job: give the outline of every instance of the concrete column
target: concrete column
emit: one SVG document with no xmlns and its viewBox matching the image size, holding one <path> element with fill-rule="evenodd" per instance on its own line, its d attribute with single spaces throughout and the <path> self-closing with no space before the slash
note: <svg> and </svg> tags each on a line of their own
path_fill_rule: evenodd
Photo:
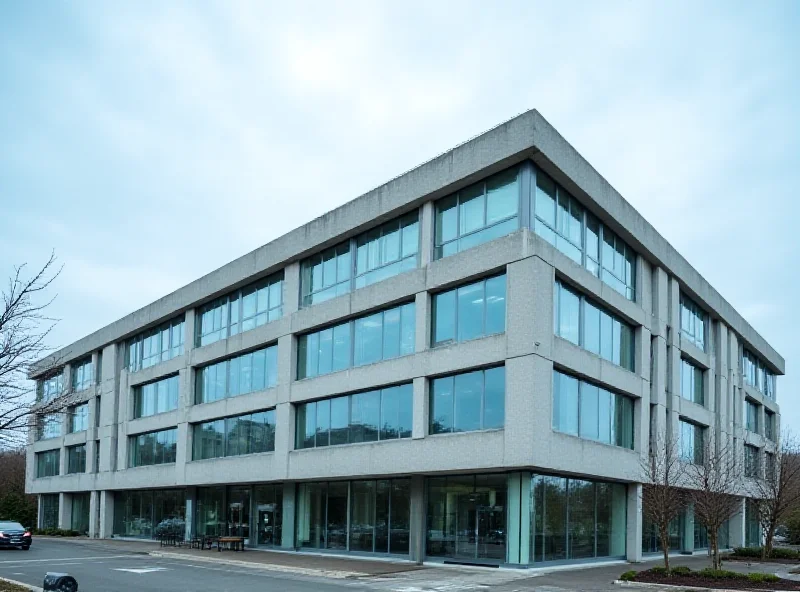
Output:
<svg viewBox="0 0 800 592">
<path fill-rule="evenodd" d="M 37 529 L 44 529 L 43 520 L 43 497 L 41 494 L 37 496 Z"/>
<path fill-rule="evenodd" d="M 95 465 L 96 454 L 95 450 L 98 448 L 99 442 L 95 440 L 91 439 L 86 442 L 86 461 L 85 472 L 90 473 L 94 473 L 98 472 L 98 468 Z"/>
<path fill-rule="evenodd" d="M 59 516 L 58 527 L 61 529 L 70 529 L 72 522 L 72 494 L 63 492 L 59 494 Z"/>
<path fill-rule="evenodd" d="M 633 483 L 627 485 L 627 506 L 626 513 L 627 517 L 626 542 L 626 559 L 630 562 L 640 562 L 642 558 L 642 530 L 643 526 L 642 511 L 642 484 Z"/>
<path fill-rule="evenodd" d="M 184 355 L 189 355 L 190 351 L 195 348 L 195 337 L 197 334 L 197 329 L 196 325 L 200 318 L 196 315 L 194 307 L 186 311 L 184 315 Z"/>
<path fill-rule="evenodd" d="M 100 367 L 100 363 L 102 358 L 102 351 L 94 351 L 91 356 L 93 373 L 92 380 L 92 385 L 97 386 L 99 381 L 97 380 Z"/>
<path fill-rule="evenodd" d="M 100 492 L 95 490 L 90 492 L 89 517 L 89 538 L 99 538 L 100 496 Z"/>
<path fill-rule="evenodd" d="M 419 475 L 411 476 L 410 493 L 410 558 L 419 564 L 421 564 L 425 557 L 426 533 L 426 516 L 425 481 L 423 476 Z"/>
<path fill-rule="evenodd" d="M 415 294 L 415 352 L 419 353 L 429 349 L 431 340 L 432 322 L 432 298 L 426 291 Z"/>
<path fill-rule="evenodd" d="M 194 534 L 194 519 L 196 510 L 197 498 L 197 487 L 190 486 L 186 488 L 185 528 L 185 540 L 190 540 Z"/>
<path fill-rule="evenodd" d="M 434 230 L 434 205 L 432 201 L 428 201 L 421 206 L 419 215 L 420 219 L 419 229 L 420 227 L 420 267 L 425 267 L 433 260 Z"/>
<path fill-rule="evenodd" d="M 99 492 L 100 496 L 100 516 L 99 520 L 100 524 L 100 538 L 110 538 L 113 533 L 114 507 L 114 495 L 112 491 L 103 490 Z"/>
<path fill-rule="evenodd" d="M 729 545 L 733 548 L 745 546 L 745 498 L 741 498 L 738 511 L 729 519 Z"/>
<path fill-rule="evenodd" d="M 543 275 L 546 277 L 551 275 L 551 271 L 546 264 L 542 267 L 536 263 L 542 261 L 537 258 L 528 258 L 523 260 L 512 263 L 507 266 L 506 287 L 506 329 L 507 357 L 511 358 L 533 353 L 535 349 L 534 345 L 535 319 L 540 310 L 532 303 L 532 299 L 537 299 L 538 291 L 544 291 L 550 295 L 549 302 L 552 303 L 552 280 L 550 290 L 546 289 L 546 285 L 540 285 L 535 282 Z M 552 335 L 552 316 L 550 322 L 550 332 Z"/>
<path fill-rule="evenodd" d="M 191 448 L 192 444 L 191 439 L 191 435 L 188 423 L 182 422 L 177 425 L 176 448 L 176 459 L 175 463 L 176 471 L 179 475 L 179 483 L 184 479 L 182 474 L 187 462 L 191 461 L 192 456 Z"/>
<path fill-rule="evenodd" d="M 292 262 L 284 268 L 283 297 L 283 315 L 288 316 L 295 312 L 299 309 L 300 299 L 300 262 Z"/>
<path fill-rule="evenodd" d="M 295 542 L 296 494 L 296 484 L 293 482 L 286 482 L 283 485 L 282 506 L 282 534 L 281 547 L 285 549 L 295 549 Z"/>
<path fill-rule="evenodd" d="M 426 436 L 429 420 L 429 407 L 428 403 L 429 399 L 429 381 L 424 377 L 418 377 L 413 379 L 413 412 L 412 435 L 412 439 L 420 439 Z"/>
<path fill-rule="evenodd" d="M 555 276 L 554 267 L 535 256 L 532 260 L 533 268 L 530 283 L 522 288 L 523 298 L 527 298 L 527 310 L 529 315 L 533 316 L 533 353 L 552 360 L 552 351 L 554 336 L 554 286 Z M 534 315 L 532 311 L 537 311 Z"/>
<path fill-rule="evenodd" d="M 611 526 L 609 546 L 609 553 L 611 557 L 625 556 L 627 543 L 628 531 L 627 516 L 628 494 L 625 487 L 615 486 L 612 489 L 611 512 Z M 639 551 L 641 554 L 641 535 L 638 544 Z"/>
<path fill-rule="evenodd" d="M 683 539 L 681 547 L 681 552 L 685 554 L 691 554 L 694 550 L 694 511 L 690 504 L 685 510 L 680 518 L 683 522 Z"/>
</svg>

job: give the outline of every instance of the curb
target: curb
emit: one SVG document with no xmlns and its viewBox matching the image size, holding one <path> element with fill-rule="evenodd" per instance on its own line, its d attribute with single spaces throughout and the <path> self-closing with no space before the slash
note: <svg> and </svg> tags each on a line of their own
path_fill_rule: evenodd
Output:
<svg viewBox="0 0 800 592">
<path fill-rule="evenodd" d="M 700 587 L 685 585 L 662 584 L 645 582 L 626 581 L 617 579 L 612 583 L 624 587 L 638 587 L 669 590 L 691 590 L 713 592 L 753 592 L 739 589 L 724 589 Z M 783 591 L 779 588 L 775 588 L 763 591 L 766 592 L 790 592 L 788 591 Z"/>
<path fill-rule="evenodd" d="M 283 566 L 272 564 L 265 564 L 232 559 L 216 559 L 216 558 L 157 551 L 147 553 L 155 558 L 176 559 L 216 564 L 251 568 L 263 570 L 339 579 L 357 578 L 364 577 L 370 575 L 365 573 L 339 570 L 324 570 L 299 567 Z"/>
<path fill-rule="evenodd" d="M 44 592 L 42 588 L 30 585 L 23 582 L 18 581 L 3 577 L 0 577 L 0 581 L 6 582 L 12 584 L 22 587 L 31 591 L 32 592 Z"/>
</svg>

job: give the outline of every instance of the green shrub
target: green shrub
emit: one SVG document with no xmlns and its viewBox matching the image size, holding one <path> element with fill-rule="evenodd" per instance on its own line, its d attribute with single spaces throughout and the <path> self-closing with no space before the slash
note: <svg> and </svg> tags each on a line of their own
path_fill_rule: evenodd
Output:
<svg viewBox="0 0 800 592">
<path fill-rule="evenodd" d="M 773 548 L 771 552 L 768 557 L 776 559 L 788 559 L 795 560 L 799 558 L 800 556 L 797 551 L 791 549 L 785 548 Z"/>
<path fill-rule="evenodd" d="M 37 535 L 48 536 L 71 537 L 75 537 L 81 534 L 77 531 L 65 529 L 53 528 L 47 528 L 45 529 L 31 529 L 32 534 Z"/>
<path fill-rule="evenodd" d="M 670 571 L 672 575 L 688 575 L 693 572 L 692 571 L 688 566 L 677 566 L 673 568 Z"/>
<path fill-rule="evenodd" d="M 647 571 L 651 572 L 650 573 L 658 575 L 667 575 L 667 572 L 668 573 L 666 568 L 662 566 L 656 566 Z"/>
<path fill-rule="evenodd" d="M 715 570 L 711 568 L 706 568 L 696 573 L 700 576 L 711 579 L 723 579 L 730 578 L 739 579 L 745 577 L 744 575 L 739 573 L 727 570 Z"/>
<path fill-rule="evenodd" d="M 635 570 L 629 570 L 620 575 L 619 579 L 623 581 L 634 581 L 636 577 L 637 573 Z"/>
<path fill-rule="evenodd" d="M 733 555 L 739 557 L 746 557 L 759 558 L 761 555 L 761 547 L 738 547 L 733 550 Z"/>
<path fill-rule="evenodd" d="M 750 582 L 759 583 L 771 583 L 776 582 L 780 580 L 780 578 L 773 574 L 765 573 L 750 573 L 746 575 Z"/>
<path fill-rule="evenodd" d="M 800 553 L 794 550 L 785 548 L 773 548 L 767 558 L 776 559 L 796 560 L 800 559 Z M 743 558 L 747 558 L 760 559 L 763 551 L 762 547 L 740 547 L 734 549 L 733 556 Z"/>
</svg>

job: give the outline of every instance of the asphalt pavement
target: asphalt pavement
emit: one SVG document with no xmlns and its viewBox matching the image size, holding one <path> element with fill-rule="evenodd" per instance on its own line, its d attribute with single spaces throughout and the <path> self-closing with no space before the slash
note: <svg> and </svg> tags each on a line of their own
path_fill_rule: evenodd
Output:
<svg viewBox="0 0 800 592">
<path fill-rule="evenodd" d="M 621 592 L 612 582 L 627 569 L 646 569 L 654 563 L 630 565 L 624 562 L 606 563 L 590 567 L 575 565 L 553 571 L 432 566 L 421 569 L 375 569 L 369 574 L 346 575 L 356 563 L 350 560 L 340 560 L 342 575 L 333 578 L 330 566 L 336 565 L 336 557 L 325 558 L 323 575 L 311 575 L 321 564 L 311 559 L 302 562 L 310 569 L 299 567 L 296 574 L 283 565 L 280 570 L 248 566 L 240 560 L 245 557 L 264 561 L 255 550 L 244 554 L 211 552 L 199 557 L 171 555 L 167 557 L 150 556 L 149 551 L 160 552 L 159 545 L 91 540 L 68 540 L 37 538 L 29 551 L 0 550 L 0 576 L 40 588 L 47 571 L 67 572 L 78 580 L 80 592 L 330 592 L 359 591 L 384 592 L 556 592 L 571 590 L 582 590 L 602 592 Z M 709 564 L 706 556 L 674 557 L 674 564 L 689 565 L 696 570 Z"/>
</svg>

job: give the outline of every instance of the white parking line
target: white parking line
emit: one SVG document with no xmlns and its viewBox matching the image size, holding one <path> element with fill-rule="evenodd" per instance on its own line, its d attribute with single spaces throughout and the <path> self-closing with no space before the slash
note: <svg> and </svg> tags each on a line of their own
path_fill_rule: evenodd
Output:
<svg viewBox="0 0 800 592">
<path fill-rule="evenodd" d="M 0 565 L 9 564 L 16 564 L 44 562 L 77 561 L 102 559 L 129 558 L 129 559 L 133 557 L 130 555 L 123 555 L 111 556 L 105 555 L 103 556 L 77 557 L 69 558 L 60 558 L 38 559 L 24 560 L 0 561 Z"/>
</svg>

